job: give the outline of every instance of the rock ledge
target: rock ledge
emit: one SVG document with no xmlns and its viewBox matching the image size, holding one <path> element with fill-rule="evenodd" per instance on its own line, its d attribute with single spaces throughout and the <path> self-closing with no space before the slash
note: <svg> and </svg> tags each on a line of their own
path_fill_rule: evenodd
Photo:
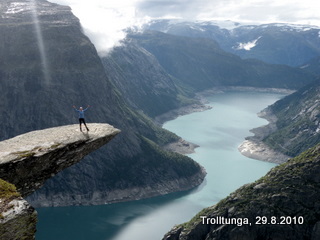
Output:
<svg viewBox="0 0 320 240">
<path fill-rule="evenodd" d="M 40 130 L 31 132 L 0 142 L 0 178 L 8 182 L 13 184 L 17 187 L 17 191 L 23 196 L 29 195 L 44 184 L 45 180 L 53 176 L 57 173 L 81 160 L 84 156 L 106 144 L 121 131 L 107 124 L 88 124 L 90 132 L 80 132 L 78 125 L 71 125 Z"/>
</svg>

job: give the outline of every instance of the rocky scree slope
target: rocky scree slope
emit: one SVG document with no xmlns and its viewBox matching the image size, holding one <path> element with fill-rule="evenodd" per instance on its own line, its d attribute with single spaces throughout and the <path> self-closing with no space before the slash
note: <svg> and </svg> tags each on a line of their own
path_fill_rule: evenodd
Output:
<svg viewBox="0 0 320 240">
<path fill-rule="evenodd" d="M 245 185 L 234 192 L 214 206 L 205 209 L 199 213 L 189 222 L 177 226 L 164 236 L 163 240 L 205 240 L 268 239 L 297 240 L 306 239 L 315 240 L 320 238 L 320 209 L 318 200 L 320 197 L 320 179 L 319 175 L 320 167 L 320 145 L 317 146 L 288 161 L 272 169 L 265 176 L 253 183 Z M 208 218 L 216 218 L 216 217 L 248 219 L 251 224 L 238 225 L 236 224 L 203 224 L 201 216 Z M 268 221 L 264 224 L 257 224 L 258 216 L 265 217 Z M 283 224 L 271 224 L 273 223 L 281 223 L 281 219 Z"/>
</svg>

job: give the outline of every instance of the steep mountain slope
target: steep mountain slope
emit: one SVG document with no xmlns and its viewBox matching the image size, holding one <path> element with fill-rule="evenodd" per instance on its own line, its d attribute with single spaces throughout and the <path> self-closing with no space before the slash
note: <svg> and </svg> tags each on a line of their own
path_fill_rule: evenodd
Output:
<svg viewBox="0 0 320 240">
<path fill-rule="evenodd" d="M 194 91 L 200 91 L 211 87 L 224 85 L 225 86 L 232 85 L 243 86 L 266 87 L 291 88 L 298 88 L 308 83 L 314 79 L 314 76 L 305 72 L 298 68 L 293 68 L 283 65 L 270 65 L 257 60 L 243 60 L 239 57 L 233 54 L 228 53 L 221 49 L 215 41 L 208 39 L 190 38 L 172 35 L 154 31 L 147 31 L 141 34 L 130 34 L 129 38 L 133 40 L 138 44 L 154 55 L 161 65 L 174 79 L 176 85 L 188 88 Z"/>
<path fill-rule="evenodd" d="M 177 108 L 184 104 L 192 103 L 194 100 L 188 99 L 186 92 L 180 89 L 174 82 L 172 78 L 163 68 L 159 63 L 155 56 L 137 44 L 128 39 L 119 47 L 115 47 L 109 55 L 101 59 L 108 75 L 113 77 L 110 78 L 114 85 L 120 90 L 122 95 L 132 107 L 144 111 L 148 116 L 155 117 L 175 108 Z"/>
<path fill-rule="evenodd" d="M 87 37 L 83 34 L 78 20 L 71 12 L 70 8 L 50 3 L 46 1 L 6 0 L 0 3 L 1 18 L 0 33 L 0 101 L 2 125 L 0 132 L 1 140 L 29 131 L 73 123 L 77 122 L 76 115 L 71 105 L 92 105 L 91 109 L 86 112 L 88 122 L 106 122 L 113 125 L 122 131 L 111 144 L 86 158 L 83 162 L 72 167 L 47 182 L 46 186 L 29 198 L 36 205 L 54 205 L 91 204 L 136 199 L 190 188 L 200 183 L 203 179 L 205 174 L 200 166 L 189 158 L 176 154 L 164 152 L 157 144 L 163 144 L 178 140 L 177 136 L 154 125 L 146 116 L 131 109 L 108 78 L 100 59 L 94 47 Z M 181 164 L 186 167 L 180 169 Z"/>
<path fill-rule="evenodd" d="M 240 56 L 243 58 L 256 58 L 268 63 L 279 64 L 285 64 L 291 66 L 299 66 L 312 59 L 320 55 L 320 48 L 319 27 L 299 25 L 279 24 L 247 25 L 242 25 L 238 23 L 228 22 L 183 22 L 176 20 L 159 20 L 152 23 L 146 28 L 176 35 L 198 38 L 207 38 L 216 40 L 224 50 Z"/>
<path fill-rule="evenodd" d="M 265 176 L 253 183 L 245 185 L 234 192 L 214 206 L 207 208 L 200 212 L 189 222 L 177 226 L 164 236 L 163 240 L 235 240 L 268 239 L 297 240 L 306 239 L 315 240 L 320 238 L 320 214 L 319 203 L 320 191 L 319 187 L 320 183 L 319 173 L 320 169 L 320 146 L 318 145 L 295 158 L 270 170 Z"/>
<path fill-rule="evenodd" d="M 314 74 L 320 76 L 320 57 L 317 57 L 313 59 L 304 64 L 299 68 L 301 68 Z"/>
<path fill-rule="evenodd" d="M 267 108 L 277 117 L 276 125 L 278 130 L 271 134 L 263 140 L 267 144 L 274 149 L 290 156 L 295 156 L 309 148 L 320 142 L 320 82 L 319 80 L 284 98 Z"/>
</svg>

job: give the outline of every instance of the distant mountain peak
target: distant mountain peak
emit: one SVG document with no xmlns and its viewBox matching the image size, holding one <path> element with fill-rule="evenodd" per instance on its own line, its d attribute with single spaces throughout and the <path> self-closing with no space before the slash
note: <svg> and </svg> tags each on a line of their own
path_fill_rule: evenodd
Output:
<svg viewBox="0 0 320 240">
<path fill-rule="evenodd" d="M 320 55 L 320 27 L 311 25 L 283 23 L 260 23 L 238 22 L 220 20 L 200 21 L 164 20 L 155 20 L 146 25 L 146 29 L 164 32 L 173 35 L 195 38 L 205 38 L 215 40 L 223 50 L 237 55 L 244 59 L 250 59 L 254 58 L 272 64 L 283 64 L 296 67 L 301 65 Z M 256 47 L 259 42 L 259 47 Z"/>
</svg>

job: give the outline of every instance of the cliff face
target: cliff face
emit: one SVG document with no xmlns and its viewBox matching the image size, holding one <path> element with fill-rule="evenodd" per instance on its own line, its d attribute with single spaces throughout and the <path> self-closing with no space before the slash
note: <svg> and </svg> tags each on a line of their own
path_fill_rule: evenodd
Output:
<svg viewBox="0 0 320 240">
<path fill-rule="evenodd" d="M 185 93 L 177 87 L 173 79 L 163 68 L 159 63 L 155 56 L 142 47 L 130 40 L 123 42 L 122 46 L 114 48 L 110 54 L 102 59 L 103 64 L 109 76 L 112 76 L 111 80 L 121 92 L 123 97 L 127 99 L 128 103 L 133 107 L 141 110 L 149 116 L 154 117 L 170 110 L 181 106 L 183 99 L 185 103 L 189 103 L 193 100 L 187 98 Z"/>
<path fill-rule="evenodd" d="M 109 144 L 86 157 L 87 161 L 83 161 L 69 168 L 47 181 L 44 187 L 27 199 L 34 204 L 49 206 L 80 204 L 90 204 L 105 203 L 106 196 L 112 196 L 110 201 L 120 201 L 180 190 L 178 183 L 174 188 L 172 182 L 187 181 L 191 176 L 195 176 L 198 182 L 203 180 L 204 176 L 200 166 L 194 163 L 190 158 L 163 154 L 151 144 L 162 145 L 175 141 L 179 138 L 173 134 L 158 127 L 145 115 L 132 109 L 120 92 L 110 80 L 96 51 L 95 47 L 83 33 L 79 21 L 72 13 L 69 7 L 57 5 L 43 0 L 32 1 L 22 0 L 3 0 L 0 5 L 1 22 L 0 27 L 0 102 L 2 125 L 0 129 L 0 141 L 26 132 L 69 124 L 77 122 L 76 114 L 71 105 L 84 106 L 88 104 L 92 106 L 86 113 L 86 122 L 107 122 L 122 130 L 121 134 Z M 176 160 L 183 158 L 193 171 L 181 175 L 178 164 Z M 139 194 L 133 195 L 131 189 L 140 189 Z M 194 182 L 189 182 L 190 188 L 194 186 Z M 164 162 L 156 161 L 161 156 Z M 146 189 L 153 190 L 150 194 Z M 143 167 L 144 173 L 140 174 Z"/>
<path fill-rule="evenodd" d="M 240 239 L 244 240 L 259 239 L 286 239 L 295 240 L 308 239 L 315 240 L 320 238 L 320 233 L 319 229 L 320 223 L 320 210 L 319 206 L 320 190 L 320 180 L 319 176 L 320 166 L 320 147 L 319 145 L 284 163 L 274 168 L 265 176 L 253 183 L 244 186 L 232 193 L 226 198 L 222 200 L 216 205 L 203 210 L 194 217 L 191 221 L 173 228 L 163 239 L 168 240 L 233 240 Z M 227 224 L 228 219 L 235 219 L 233 224 Z"/>
<path fill-rule="evenodd" d="M 107 124 L 88 124 L 90 132 L 80 132 L 77 125 L 72 125 L 47 129 L 31 132 L 0 142 L 0 238 L 9 240 L 18 239 L 34 239 L 37 219 L 35 210 L 21 196 L 27 196 L 42 186 L 46 180 L 66 168 L 80 161 L 84 156 L 106 144 L 117 135 L 120 131 Z"/>
</svg>

